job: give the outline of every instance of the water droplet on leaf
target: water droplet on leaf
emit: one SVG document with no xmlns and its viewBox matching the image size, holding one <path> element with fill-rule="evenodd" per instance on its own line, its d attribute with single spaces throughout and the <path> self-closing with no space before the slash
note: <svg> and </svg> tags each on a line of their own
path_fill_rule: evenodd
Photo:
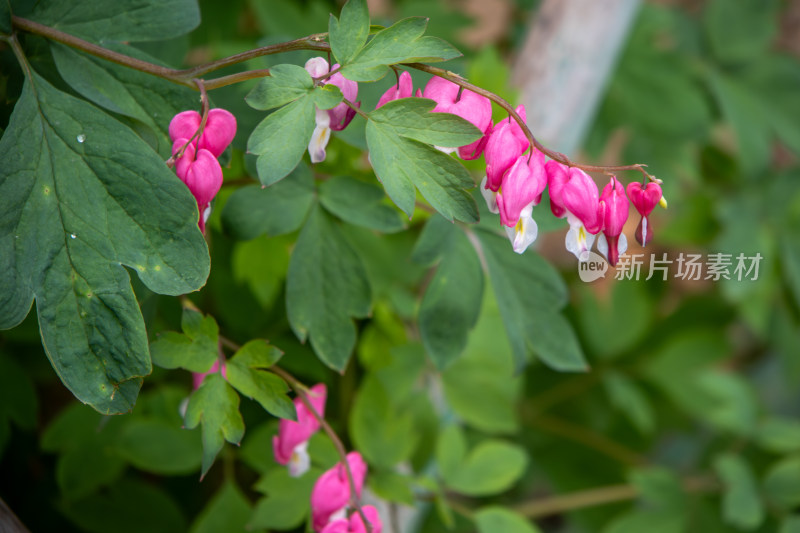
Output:
<svg viewBox="0 0 800 533">
<path fill-rule="evenodd" d="M 84 134 L 80 134 L 77 136 L 77 140 L 79 143 L 83 143 L 86 139 L 86 135 Z"/>
<path fill-rule="evenodd" d="M 76 239 L 76 235 L 75 234 L 71 234 L 70 236 L 72 239 Z"/>
</svg>

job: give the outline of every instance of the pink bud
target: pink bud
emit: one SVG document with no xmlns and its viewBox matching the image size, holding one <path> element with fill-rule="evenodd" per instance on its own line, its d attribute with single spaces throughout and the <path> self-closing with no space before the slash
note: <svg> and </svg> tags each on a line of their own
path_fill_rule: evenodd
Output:
<svg viewBox="0 0 800 533">
<path fill-rule="evenodd" d="M 330 117 L 330 128 L 335 131 L 341 131 L 351 122 L 355 115 L 355 111 L 349 107 L 346 103 L 342 102 L 329 111 Z M 355 102 L 358 94 L 358 86 L 357 82 L 345 78 L 342 74 L 337 72 L 326 82 L 336 86 L 341 90 L 344 98 L 351 102 Z M 338 63 L 332 69 L 339 68 Z"/>
<path fill-rule="evenodd" d="M 185 182 L 201 207 L 209 204 L 221 187 L 223 182 L 222 170 L 215 156 L 209 150 L 201 149 L 197 151 L 195 162 L 190 165 L 186 174 Z"/>
<path fill-rule="evenodd" d="M 429 80 L 422 95 L 437 102 L 432 112 L 441 112 L 454 114 L 470 122 L 482 132 L 491 131 L 492 114 L 491 101 L 485 97 L 466 89 L 462 90 L 460 86 L 448 80 L 435 76 Z M 480 153 L 475 154 L 481 146 L 478 140 L 465 147 L 464 153 L 471 156 L 478 157 Z"/>
<path fill-rule="evenodd" d="M 322 57 L 313 57 L 307 61 L 304 67 L 311 77 L 316 78 L 323 76 L 329 72 L 329 65 L 327 61 Z"/>
<path fill-rule="evenodd" d="M 663 195 L 662 189 L 658 183 L 654 182 L 648 183 L 644 189 L 639 182 L 633 182 L 628 185 L 627 190 L 630 199 L 634 206 L 641 215 L 641 219 L 638 225 L 635 233 L 635 237 L 638 243 L 642 246 L 646 246 L 653 238 L 653 232 L 649 222 L 649 215 L 660 200 Z"/>
<path fill-rule="evenodd" d="M 598 214 L 599 206 L 598 189 L 592 178 L 583 171 L 572 166 L 568 171 L 568 180 L 561 189 L 561 200 L 565 209 L 579 220 L 590 234 L 597 234 L 602 228 L 602 219 Z"/>
<path fill-rule="evenodd" d="M 276 462 L 283 465 L 288 464 L 296 447 L 301 444 L 308 441 L 313 434 L 320 428 L 319 423 L 299 397 L 294 400 L 297 417 L 297 422 L 282 418 L 280 422 L 278 435 L 273 438 L 273 449 Z M 327 390 L 325 384 L 318 384 L 310 389 L 309 401 L 320 416 L 324 417 Z"/>
<path fill-rule="evenodd" d="M 351 494 L 347 474 L 343 465 L 339 463 L 329 470 L 322 474 L 315 484 L 311 496 L 311 506 L 313 529 L 320 533 L 328 523 L 332 515 L 346 508 L 350 500 Z M 367 466 L 358 452 L 352 452 L 347 455 L 347 462 L 352 473 L 356 487 L 356 496 L 360 496 L 367 470 Z"/>
<path fill-rule="evenodd" d="M 387 90 L 381 97 L 376 105 L 376 109 L 381 107 L 388 102 L 399 99 L 411 97 L 413 90 L 413 85 L 412 78 L 409 72 L 403 71 L 400 75 L 398 82 Z"/>
<path fill-rule="evenodd" d="M 546 178 L 544 166 L 544 154 L 538 150 L 534 148 L 532 154 L 519 156 L 514 164 L 506 174 L 502 184 L 501 192 L 497 195 L 496 199 L 502 224 L 509 227 L 514 227 L 518 223 L 522 210 L 529 205 L 537 205 L 541 200 L 541 196 L 546 184 Z"/>
</svg>

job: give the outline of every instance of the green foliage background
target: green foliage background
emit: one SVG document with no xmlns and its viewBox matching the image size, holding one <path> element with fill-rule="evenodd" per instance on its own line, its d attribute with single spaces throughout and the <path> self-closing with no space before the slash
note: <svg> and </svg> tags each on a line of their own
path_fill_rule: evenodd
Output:
<svg viewBox="0 0 800 533">
<path fill-rule="evenodd" d="M 302 530 L 313 480 L 338 460 L 327 437 L 311 439 L 312 471 L 295 480 L 272 460 L 271 441 L 279 416 L 291 416 L 284 383 L 263 370 L 276 361 L 306 383 L 326 382 L 331 392 L 326 416 L 340 435 L 370 462 L 369 488 L 381 498 L 422 510 L 421 531 L 530 531 L 622 533 L 644 531 L 800 531 L 800 361 L 800 60 L 780 36 L 793 35 L 787 16 L 797 2 L 708 0 L 674 5 L 644 3 L 587 140 L 584 159 L 647 163 L 663 184 L 671 208 L 654 216 L 653 253 L 761 253 L 759 281 L 682 282 L 677 280 L 579 282 L 573 258 L 561 246 L 565 229 L 541 206 L 534 211 L 541 228 L 554 228 L 522 262 L 512 254 L 495 218 L 481 210 L 481 222 L 467 230 L 400 200 L 410 220 L 385 197 L 363 152 L 377 140 L 360 118 L 330 141 L 326 162 L 265 179 L 255 156 L 245 154 L 250 134 L 267 115 L 244 102 L 256 81 L 212 91 L 213 102 L 234 112 L 240 125 L 209 227 L 211 271 L 206 287 L 188 297 L 207 317 L 183 314 L 178 298 L 160 295 L 159 279 L 130 275 L 133 291 L 122 307 L 142 310 L 129 327 L 146 329 L 155 365 L 130 415 L 106 417 L 77 401 L 58 379 L 43 350 L 35 313 L 0 337 L 0 495 L 33 531 L 189 531 Z M 64 19 L 54 7 L 49 15 L 59 28 L 92 39 L 114 39 L 108 46 L 178 67 L 326 30 L 336 2 L 279 0 L 200 1 L 201 23 L 193 32 L 163 42 L 153 39 L 183 31 L 171 25 L 134 35 Z M 23 43 L 47 90 L 67 92 L 87 114 L 86 98 L 132 128 L 139 138 L 166 157 L 165 127 L 174 112 L 195 105 L 193 93 L 30 36 Z M 534 2 L 517 1 L 505 37 L 474 51 L 457 38 L 472 21 L 446 4 L 406 0 L 391 3 L 389 14 L 372 17 L 372 24 L 390 24 L 406 16 L 430 16 L 428 34 L 446 39 L 466 54 L 443 65 L 513 101 L 505 59 L 519 48 Z M 189 404 L 187 425 L 204 427 L 185 430 L 178 406 L 190 395 L 190 372 L 194 360 L 213 361 L 219 333 L 238 342 L 267 338 L 283 355 L 265 345 L 243 347 L 227 383 L 215 376 Z M 0 132 L 8 128 L 12 109 L 26 98 L 22 74 L 9 48 L 0 48 Z M 157 193 L 143 182 L 131 201 L 178 198 L 163 214 L 191 240 L 190 199 L 182 188 Z M 605 505 L 542 512 L 553 496 L 596 489 L 604 495 L 623 483 L 631 493 Z M 97 261 L 86 269 L 116 281 L 145 254 L 134 240 L 129 250 L 115 250 L 116 274 Z M 293 52 L 232 67 L 220 74 L 287 63 L 302 65 L 313 53 Z M 208 258 L 183 257 L 186 286 L 199 287 Z M 360 84 L 362 108 L 369 111 L 392 80 L 390 75 L 376 84 Z M 307 280 L 343 278 L 333 294 L 310 290 Z M 73 182 L 92 178 L 65 165 L 57 179 Z M 32 141 L 17 134 L 3 138 L 23 152 Z M 83 84 L 86 71 L 97 72 L 103 83 Z M 174 1 L 174 9 L 191 9 L 192 2 Z M 97 403 L 93 390 L 74 394 Z M 467 164 L 477 177 L 482 163 Z M 60 135 L 71 142 L 81 130 Z M 414 73 L 415 88 L 427 79 Z"/>
</svg>

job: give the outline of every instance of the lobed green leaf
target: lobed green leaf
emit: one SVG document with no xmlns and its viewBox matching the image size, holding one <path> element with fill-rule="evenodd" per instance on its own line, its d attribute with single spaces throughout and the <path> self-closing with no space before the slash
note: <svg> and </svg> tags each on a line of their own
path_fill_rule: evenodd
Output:
<svg viewBox="0 0 800 533">
<path fill-rule="evenodd" d="M 396 210 L 382 202 L 385 196 L 383 189 L 376 185 L 345 176 L 337 176 L 322 183 L 319 188 L 319 199 L 322 206 L 332 214 L 349 223 L 359 226 L 387 233 L 395 233 L 406 227 L 400 215 Z"/>
<path fill-rule="evenodd" d="M 270 75 L 262 79 L 250 92 L 245 98 L 248 105 L 258 110 L 267 110 L 283 106 L 308 94 L 314 87 L 313 81 L 309 73 L 302 67 L 291 64 L 280 64 L 270 68 Z"/>
<path fill-rule="evenodd" d="M 370 18 L 366 0 L 348 0 L 343 7 L 338 20 L 334 15 L 330 15 L 329 24 L 329 39 L 332 52 L 338 63 L 344 65 L 362 49 L 370 32 Z"/>
<path fill-rule="evenodd" d="M 401 98 L 387 103 L 369 114 L 369 119 L 381 123 L 394 130 L 396 134 L 425 143 L 445 147 L 457 147 L 467 145 L 479 139 L 483 134 L 473 124 L 458 116 L 448 113 L 432 113 L 436 105 L 435 101 L 423 98 Z"/>
</svg>

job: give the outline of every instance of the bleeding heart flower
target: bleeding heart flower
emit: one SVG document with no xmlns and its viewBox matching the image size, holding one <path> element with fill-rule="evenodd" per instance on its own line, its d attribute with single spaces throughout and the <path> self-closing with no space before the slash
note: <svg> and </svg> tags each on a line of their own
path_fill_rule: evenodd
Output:
<svg viewBox="0 0 800 533">
<path fill-rule="evenodd" d="M 205 128 L 198 138 L 192 143 L 196 149 L 206 149 L 216 157 L 220 156 L 231 142 L 235 136 L 237 125 L 235 117 L 225 109 L 216 108 L 209 110 Z M 189 110 L 177 114 L 171 121 L 169 127 L 170 140 L 191 139 L 200 127 L 201 117 L 197 111 Z"/>
<path fill-rule="evenodd" d="M 486 144 L 488 136 L 492 130 L 492 114 L 491 101 L 485 97 L 466 89 L 462 90 L 460 86 L 448 80 L 435 76 L 430 79 L 425 88 L 422 96 L 433 100 L 437 103 L 432 112 L 441 112 L 454 114 L 470 122 L 484 134 L 481 138 L 466 146 L 442 148 L 445 152 L 453 152 L 456 148 L 461 159 L 474 159 L 480 156 Z"/>
<path fill-rule="evenodd" d="M 297 417 L 297 421 L 282 419 L 280 422 L 278 435 L 273 438 L 273 449 L 275 460 L 280 464 L 289 466 L 289 472 L 292 477 L 299 477 L 310 468 L 310 458 L 307 451 L 308 442 L 312 435 L 318 431 L 320 425 L 317 419 L 310 411 L 299 397 L 294 400 Z M 310 389 L 309 400 L 314 409 L 320 416 L 324 417 L 327 390 L 325 384 L 317 384 Z"/>
<path fill-rule="evenodd" d="M 222 170 L 216 157 L 209 150 L 201 149 L 195 151 L 194 144 L 187 144 L 188 139 L 176 139 L 173 145 L 173 156 L 177 155 L 185 145 L 184 153 L 176 161 L 176 174 L 187 186 L 197 201 L 200 216 L 198 224 L 203 233 L 205 230 L 205 224 L 210 213 L 210 203 L 221 187 L 223 182 Z"/>
<path fill-rule="evenodd" d="M 308 146 L 311 163 L 323 162 L 326 157 L 326 148 L 330 138 L 330 132 L 343 130 L 351 122 L 355 115 L 355 111 L 342 101 L 330 110 L 317 109 L 315 117 L 316 125 Z M 344 98 L 354 103 L 358 93 L 358 83 L 345 78 L 341 73 L 337 72 L 324 81 L 323 84 L 331 84 L 339 88 Z M 330 72 L 329 64 L 323 57 L 315 57 L 308 60 L 305 65 L 306 71 L 314 78 L 321 78 Z M 339 68 L 339 64 L 335 64 L 333 69 Z"/>
<path fill-rule="evenodd" d="M 528 149 L 529 144 L 520 126 L 512 118 L 502 120 L 494 125 L 485 147 L 486 171 L 487 180 L 485 187 L 493 191 L 498 191 L 502 183 L 503 177 L 520 156 Z M 517 112 L 524 121 L 526 114 L 524 106 L 517 107 Z"/>
<path fill-rule="evenodd" d="M 505 175 L 501 188 L 496 196 L 496 200 L 502 224 L 506 227 L 506 232 L 515 252 L 522 253 L 534 242 L 538 234 L 538 227 L 532 217 L 532 208 L 539 204 L 546 182 L 544 154 L 534 148 L 530 155 L 521 155 Z"/>
<path fill-rule="evenodd" d="M 572 253 L 581 261 L 587 260 L 589 251 L 594 242 L 595 236 L 602 228 L 602 219 L 599 215 L 599 196 L 597 186 L 590 176 L 578 168 L 570 167 L 567 172 L 567 181 L 560 187 L 560 201 L 566 211 L 567 217 L 570 227 L 565 239 L 566 249 Z M 555 174 L 557 181 L 564 178 Z"/>
<path fill-rule="evenodd" d="M 653 233 L 649 223 L 649 215 L 652 211 L 660 202 L 663 196 L 662 190 L 659 184 L 655 182 L 650 182 L 643 188 L 639 182 L 631 182 L 627 188 L 627 194 L 634 206 L 641 216 L 641 220 L 636 230 L 635 236 L 638 243 L 643 247 L 652 240 Z"/>
<path fill-rule="evenodd" d="M 397 84 L 388 89 L 381 97 L 376 105 L 376 109 L 381 107 L 387 103 L 394 100 L 411 97 L 413 92 L 413 85 L 412 78 L 409 72 L 403 71 L 400 75 Z"/>
<path fill-rule="evenodd" d="M 562 218 L 567 216 L 567 211 L 563 203 L 562 193 L 564 185 L 569 181 L 569 167 L 554 160 L 550 160 L 545 165 L 545 170 L 547 177 L 549 191 L 551 212 L 558 218 Z"/>
<path fill-rule="evenodd" d="M 321 532 L 329 522 L 346 517 L 347 508 L 351 498 L 349 482 L 344 466 L 340 463 L 322 474 L 315 484 L 311 494 L 311 502 L 312 524 L 315 532 Z M 356 452 L 352 452 L 347 455 L 347 462 L 352 473 L 356 487 L 356 497 L 360 497 L 367 471 L 367 466 L 360 454 Z"/>
<path fill-rule="evenodd" d="M 622 231 L 628 216 L 628 202 L 624 188 L 614 176 L 605 187 L 601 196 L 599 213 L 602 219 L 602 227 L 603 233 L 598 240 L 598 249 L 607 259 L 610 265 L 615 266 L 618 261 L 619 256 L 627 250 L 627 241 Z"/>
</svg>

